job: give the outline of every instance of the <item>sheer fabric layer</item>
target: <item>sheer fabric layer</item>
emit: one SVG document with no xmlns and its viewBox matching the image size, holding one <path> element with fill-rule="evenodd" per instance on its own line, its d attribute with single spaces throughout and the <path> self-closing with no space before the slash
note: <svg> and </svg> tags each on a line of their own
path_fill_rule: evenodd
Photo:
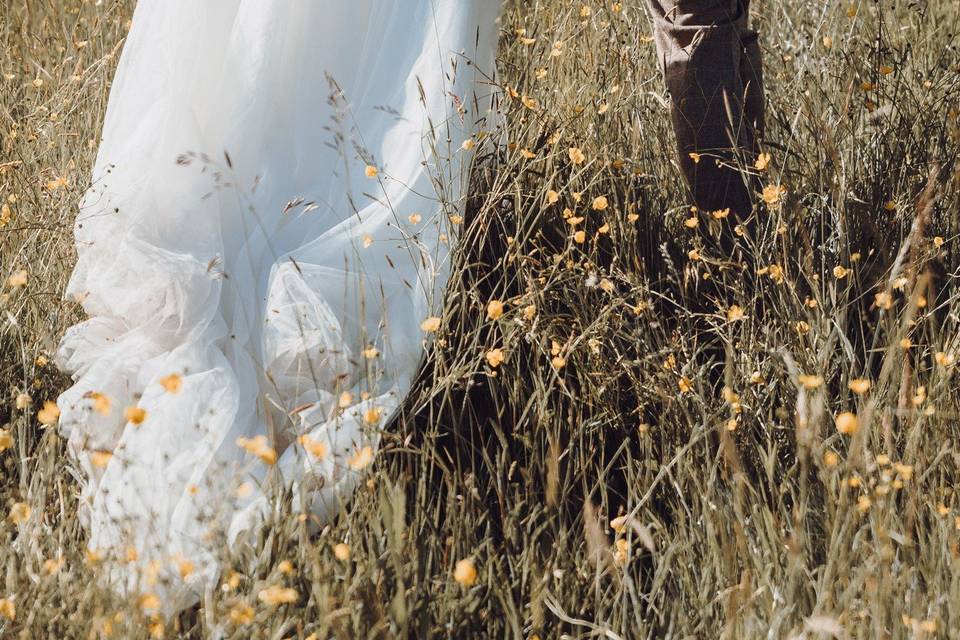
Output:
<svg viewBox="0 0 960 640">
<path fill-rule="evenodd" d="M 268 506 L 261 485 L 274 468 L 295 492 L 295 506 L 327 520 L 354 488 L 368 453 L 376 451 L 377 436 L 408 391 L 424 351 L 423 319 L 437 313 L 456 234 L 448 219 L 460 209 L 470 160 L 462 145 L 488 118 L 498 5 L 497 0 L 213 0 L 139 0 L 111 90 L 99 153 L 75 226 L 78 261 L 66 293 L 81 301 L 90 318 L 68 330 L 58 350 L 58 363 L 73 374 L 75 384 L 60 396 L 61 427 L 82 485 L 81 518 L 90 531 L 90 547 L 128 560 L 108 574 L 119 589 L 163 591 L 164 606 L 172 611 L 191 604 L 219 573 L 218 547 L 260 527 Z"/>
</svg>

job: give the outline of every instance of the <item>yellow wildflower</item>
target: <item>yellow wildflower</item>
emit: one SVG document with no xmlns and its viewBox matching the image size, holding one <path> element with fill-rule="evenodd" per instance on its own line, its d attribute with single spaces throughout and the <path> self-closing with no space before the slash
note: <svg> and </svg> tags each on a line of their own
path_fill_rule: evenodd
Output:
<svg viewBox="0 0 960 640">
<path fill-rule="evenodd" d="M 373 460 L 373 450 L 371 446 L 364 446 L 348 459 L 348 463 L 351 468 L 355 470 L 359 470 L 371 464 Z"/>
<path fill-rule="evenodd" d="M 255 617 L 255 611 L 250 605 L 243 603 L 238 603 L 230 609 L 228 616 L 231 622 L 236 625 L 241 626 L 251 624 Z"/>
<path fill-rule="evenodd" d="M 461 560 L 456 563 L 453 574 L 455 581 L 464 586 L 469 587 L 476 583 L 477 576 L 477 572 L 473 558 L 467 558 Z"/>
<path fill-rule="evenodd" d="M 278 585 L 272 585 L 263 589 L 258 592 L 258 599 L 263 602 L 271 606 L 278 606 L 282 604 L 288 604 L 298 601 L 298 595 L 295 589 L 282 587 Z"/>
<path fill-rule="evenodd" d="M 868 379 L 859 378 L 850 381 L 848 385 L 850 390 L 857 394 L 863 394 L 867 392 L 871 387 L 871 383 Z"/>
<path fill-rule="evenodd" d="M 501 317 L 504 311 L 504 304 L 499 300 L 492 300 L 488 302 L 487 309 L 487 318 L 491 320 L 496 320 Z"/>
<path fill-rule="evenodd" d="M 8 519 L 15 524 L 21 524 L 29 520 L 31 513 L 31 509 L 28 504 L 21 502 L 17 502 L 12 505 L 8 514 Z"/>
<path fill-rule="evenodd" d="M 851 435 L 857 432 L 859 426 L 857 416 L 850 412 L 842 412 L 836 416 L 835 421 L 836 427 L 839 433 L 846 435 Z"/>
<path fill-rule="evenodd" d="M 382 410 L 377 407 L 371 407 L 364 413 L 364 419 L 367 424 L 373 425 L 378 424 L 382 416 Z"/>
<path fill-rule="evenodd" d="M 28 272 L 25 270 L 19 270 L 11 275 L 6 282 L 7 286 L 12 289 L 17 289 L 26 285 L 28 280 Z"/>
<path fill-rule="evenodd" d="M 421 330 L 428 332 L 435 332 L 440 328 L 441 324 L 441 318 L 435 316 L 431 316 L 423 321 L 420 326 Z"/>
<path fill-rule="evenodd" d="M 174 373 L 160 378 L 159 383 L 168 393 L 178 393 L 182 387 L 182 379 L 180 375 Z"/>
<path fill-rule="evenodd" d="M 135 425 L 139 425 L 143 423 L 147 416 L 147 412 L 143 408 L 135 406 L 126 407 L 124 414 L 125 419 L 130 423 Z"/>
<path fill-rule="evenodd" d="M 321 460 L 325 458 L 328 452 L 328 448 L 326 443 L 315 440 L 304 434 L 298 437 L 298 441 L 311 456 Z"/>
<path fill-rule="evenodd" d="M 504 356 L 503 352 L 501 348 L 496 348 L 488 351 L 485 356 L 488 363 L 491 368 L 497 368 L 504 360 Z"/>
<path fill-rule="evenodd" d="M 786 193 L 786 189 L 782 186 L 778 185 L 767 185 L 763 190 L 761 194 L 761 198 L 768 206 L 773 207 L 778 206 L 781 202 L 782 197 Z"/>
<path fill-rule="evenodd" d="M 267 437 L 264 435 L 258 435 L 251 438 L 240 437 L 236 439 L 236 444 L 251 454 L 257 457 L 266 464 L 271 465 L 275 463 L 277 459 L 277 454 L 274 448 L 269 446 Z"/>
</svg>

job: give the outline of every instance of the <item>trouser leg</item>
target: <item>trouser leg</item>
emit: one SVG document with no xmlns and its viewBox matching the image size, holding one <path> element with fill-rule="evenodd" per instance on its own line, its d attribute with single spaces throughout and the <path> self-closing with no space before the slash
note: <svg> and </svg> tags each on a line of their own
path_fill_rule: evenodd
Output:
<svg viewBox="0 0 960 640">
<path fill-rule="evenodd" d="M 756 150 L 757 138 L 763 127 L 762 69 L 756 33 L 748 29 L 748 0 L 648 0 L 654 24 L 654 33 L 660 64 L 672 102 L 672 117 L 680 153 L 680 164 L 697 206 L 708 211 L 729 208 L 742 217 L 751 212 L 751 187 L 736 168 L 717 165 L 736 165 L 737 158 L 749 160 Z"/>
<path fill-rule="evenodd" d="M 749 0 L 647 0 L 652 18 L 659 62 L 671 100 L 671 114 L 679 149 L 680 166 L 698 209 L 710 212 L 730 208 L 731 216 L 719 224 L 700 226 L 700 244 L 713 257 L 726 259 L 726 263 L 740 265 L 730 276 L 714 269 L 707 280 L 694 262 L 684 283 L 684 306 L 693 313 L 692 330 L 705 341 L 703 348 L 710 366 L 707 382 L 718 388 L 724 384 L 726 353 L 721 341 L 709 329 L 708 315 L 725 311 L 739 291 L 745 301 L 751 298 L 753 270 L 747 265 L 756 258 L 745 248 L 734 225 L 739 224 L 749 237 L 756 236 L 752 205 L 758 185 L 738 168 L 738 164 L 752 165 L 764 127 L 764 106 L 760 52 L 757 34 L 748 28 Z M 724 282 L 735 281 L 733 288 Z"/>
</svg>

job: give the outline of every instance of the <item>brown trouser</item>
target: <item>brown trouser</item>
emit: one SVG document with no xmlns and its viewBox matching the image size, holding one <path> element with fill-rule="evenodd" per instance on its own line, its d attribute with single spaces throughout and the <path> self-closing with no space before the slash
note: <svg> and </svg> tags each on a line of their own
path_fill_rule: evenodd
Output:
<svg viewBox="0 0 960 640">
<path fill-rule="evenodd" d="M 737 160 L 751 162 L 757 150 L 757 141 L 763 136 L 764 106 L 761 59 L 757 33 L 748 28 L 749 0 L 647 0 L 650 6 L 659 61 L 672 102 L 672 117 L 680 153 L 680 164 L 696 204 L 701 210 L 712 211 L 729 207 L 742 217 L 750 214 L 753 187 L 734 166 Z"/>
</svg>

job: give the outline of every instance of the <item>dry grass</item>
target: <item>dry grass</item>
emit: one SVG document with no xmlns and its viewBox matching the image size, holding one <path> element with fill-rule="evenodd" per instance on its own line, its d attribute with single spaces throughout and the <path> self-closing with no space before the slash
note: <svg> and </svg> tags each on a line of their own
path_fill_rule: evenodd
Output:
<svg viewBox="0 0 960 640">
<path fill-rule="evenodd" d="M 960 358 L 958 277 L 960 58 L 954 33 L 960 12 L 956 2 L 754 2 L 767 60 L 770 164 L 761 179 L 787 189 L 778 205 L 759 207 L 759 223 L 735 262 L 715 250 L 720 221 L 701 212 L 697 229 L 690 229 L 645 14 L 637 1 L 614 13 L 610 3 L 511 0 L 503 17 L 500 62 L 503 83 L 535 101 L 509 100 L 505 148 L 484 147 L 440 337 L 369 481 L 339 519 L 313 538 L 296 518 L 278 514 L 255 556 L 227 558 L 239 574 L 211 595 L 210 606 L 161 626 L 132 602 L 117 602 L 93 588 L 76 513 L 76 490 L 59 437 L 38 425 L 37 410 L 67 385 L 48 360 L 62 330 L 80 318 L 77 307 L 60 299 L 73 261 L 71 223 L 93 159 L 111 73 L 133 3 L 128 1 L 0 0 L 0 196 L 10 209 L 0 222 L 2 278 L 27 270 L 26 286 L 5 285 L 0 302 L 0 420 L 13 442 L 1 455 L 0 637 L 199 637 L 264 638 L 389 637 L 960 637 L 960 496 L 954 491 L 960 460 L 956 357 Z M 295 588 L 297 603 L 273 608 L 258 601 L 257 592 L 273 583 Z M 456 561 L 474 558 L 477 582 L 467 589 L 452 578 Z M 858 416 L 855 434 L 839 434 L 834 418 L 845 411 Z M 493 322 L 484 313 L 490 299 L 504 300 L 505 314 Z M 491 369 L 485 353 L 501 347 L 505 362 Z M 349 560 L 335 560 L 333 545 L 349 544 Z M 619 532 L 608 524 L 622 510 L 630 516 Z M 568 148 L 581 148 L 587 162 L 572 165 Z M 563 218 L 566 207 L 585 219 L 575 227 Z M 17 525 L 17 504 L 28 504 L 31 514 Z M 596 212 L 590 204 L 602 194 L 609 208 Z M 858 379 L 870 380 L 869 391 L 850 390 Z"/>
</svg>

